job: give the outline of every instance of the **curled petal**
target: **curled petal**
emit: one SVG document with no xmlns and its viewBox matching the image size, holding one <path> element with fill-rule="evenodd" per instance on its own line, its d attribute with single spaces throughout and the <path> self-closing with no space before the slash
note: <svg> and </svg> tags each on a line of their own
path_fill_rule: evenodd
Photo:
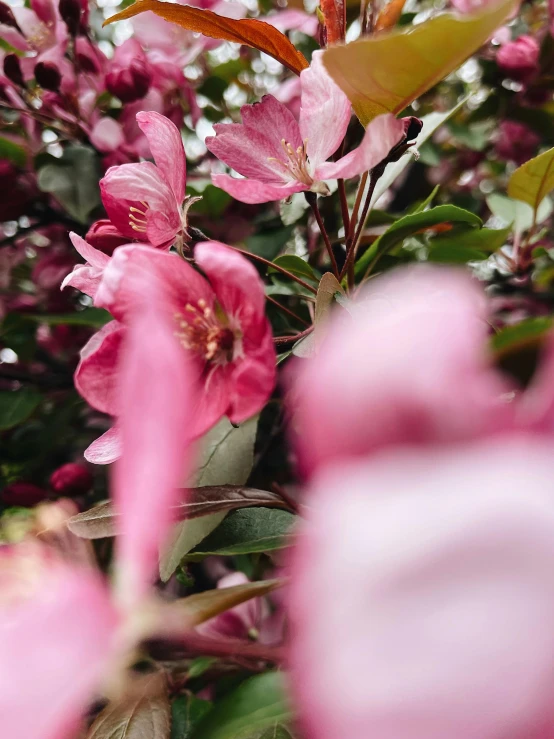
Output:
<svg viewBox="0 0 554 739">
<path fill-rule="evenodd" d="M 109 464 L 117 460 L 121 455 L 122 446 L 120 428 L 115 425 L 93 442 L 89 446 L 85 451 L 84 456 L 87 461 L 94 464 Z"/>
<path fill-rule="evenodd" d="M 92 407 L 104 413 L 116 416 L 118 409 L 118 402 L 116 389 L 117 377 L 116 371 L 125 329 L 118 321 L 111 321 L 94 334 L 81 351 L 81 359 L 74 376 L 75 385 L 78 391 Z"/>
<path fill-rule="evenodd" d="M 397 145 L 404 137 L 404 126 L 402 121 L 389 114 L 384 114 L 376 118 L 369 124 L 359 147 L 335 162 L 327 162 L 317 167 L 315 174 L 320 180 L 341 178 L 348 179 L 370 170 L 386 158 L 393 147 Z"/>
<path fill-rule="evenodd" d="M 179 130 L 168 118 L 154 111 L 142 111 L 136 114 L 137 123 L 147 139 L 157 167 L 173 191 L 176 200 L 179 204 L 184 200 L 186 181 L 186 162 L 183 144 Z"/>
</svg>

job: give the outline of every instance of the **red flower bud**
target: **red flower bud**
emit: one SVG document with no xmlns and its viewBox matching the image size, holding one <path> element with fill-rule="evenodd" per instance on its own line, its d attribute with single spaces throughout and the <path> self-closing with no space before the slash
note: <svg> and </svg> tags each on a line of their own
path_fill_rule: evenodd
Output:
<svg viewBox="0 0 554 739">
<path fill-rule="evenodd" d="M 0 24 L 5 25 L 11 27 L 15 29 L 23 35 L 23 33 L 17 22 L 12 10 L 11 10 L 10 6 L 3 2 L 0 2 Z"/>
<path fill-rule="evenodd" d="M 137 39 L 130 39 L 117 48 L 105 80 L 108 91 L 123 102 L 128 103 L 135 101 L 145 96 L 149 89 L 152 78 L 152 71 L 143 49 Z"/>
<path fill-rule="evenodd" d="M 499 50 L 496 58 L 498 66 L 511 78 L 517 81 L 524 82 L 534 75 L 538 68 L 540 49 L 538 42 L 532 37 L 527 35 L 523 35 L 516 40 L 503 45 Z"/>
<path fill-rule="evenodd" d="M 540 143 L 540 137 L 526 125 L 515 121 L 506 120 L 501 122 L 498 128 L 495 143 L 495 151 L 497 156 L 503 160 L 514 161 L 519 166 L 535 155 L 537 149 Z"/>
<path fill-rule="evenodd" d="M 56 494 L 66 496 L 72 496 L 81 495 L 87 493 L 92 486 L 93 481 L 93 477 L 89 469 L 82 464 L 74 463 L 68 463 L 63 465 L 53 472 L 50 478 L 50 486 Z"/>
<path fill-rule="evenodd" d="M 75 37 L 79 31 L 81 23 L 82 5 L 80 0 L 59 0 L 59 11 L 61 16 L 67 27 L 70 34 Z"/>
<path fill-rule="evenodd" d="M 85 240 L 92 246 L 110 256 L 118 246 L 129 243 L 129 239 L 121 234 L 115 226 L 107 219 L 102 219 L 93 223 L 86 235 Z"/>
<path fill-rule="evenodd" d="M 415 140 L 421 131 L 423 126 L 423 121 L 415 116 L 408 116 L 401 119 L 404 125 L 404 129 L 406 138 L 406 142 L 409 142 Z"/>
<path fill-rule="evenodd" d="M 36 81 L 43 89 L 58 92 L 61 82 L 61 75 L 56 65 L 51 62 L 40 62 L 35 65 L 34 73 Z"/>
<path fill-rule="evenodd" d="M 15 54 L 9 54 L 4 57 L 3 67 L 6 77 L 14 84 L 19 87 L 24 87 L 26 86 L 19 59 Z"/>
<path fill-rule="evenodd" d="M 21 481 L 17 481 L 5 487 L 0 494 L 0 499 L 5 506 L 32 506 L 44 500 L 48 497 L 48 492 L 32 483 Z"/>
</svg>

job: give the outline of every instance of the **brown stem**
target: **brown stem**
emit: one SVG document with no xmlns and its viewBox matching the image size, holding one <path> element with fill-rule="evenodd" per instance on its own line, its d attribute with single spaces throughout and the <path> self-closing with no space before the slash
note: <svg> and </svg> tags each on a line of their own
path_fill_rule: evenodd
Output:
<svg viewBox="0 0 554 739">
<path fill-rule="evenodd" d="M 350 222 L 350 225 L 347 242 L 351 242 L 352 240 L 357 221 L 359 209 L 367 180 L 369 174 L 368 172 L 364 172 L 360 180 L 356 196 L 356 198 Z"/>
<path fill-rule="evenodd" d="M 332 246 L 317 204 L 317 196 L 313 193 L 306 192 L 305 195 L 306 199 L 310 206 L 318 224 L 319 229 L 324 241 L 331 263 L 334 274 L 338 280 L 339 273 L 338 266 L 333 251 Z"/>
<path fill-rule="evenodd" d="M 302 323 L 306 326 L 310 325 L 308 322 L 280 303 L 272 297 L 266 294 L 266 299 L 287 314 L 296 320 Z"/>
<path fill-rule="evenodd" d="M 287 270 L 276 264 L 258 255 L 242 249 L 233 245 L 232 248 L 246 256 L 250 257 L 268 266 L 285 275 L 304 287 L 315 295 L 317 295 L 317 289 L 311 285 Z"/>
<path fill-rule="evenodd" d="M 380 167 L 376 167 L 371 174 L 370 183 L 362 211 L 355 234 L 347 245 L 347 253 L 345 263 L 339 279 L 342 279 L 346 273 L 349 275 L 349 286 L 353 287 L 353 280 L 354 276 L 353 267 L 359 242 L 365 226 L 365 222 L 367 218 L 372 198 L 377 182 L 384 170 Z"/>
<path fill-rule="evenodd" d="M 338 188 L 340 200 L 341 209 L 343 224 L 344 225 L 345 237 L 348 238 L 349 231 L 350 227 L 350 220 L 348 206 L 347 202 L 345 184 L 344 179 L 338 179 Z"/>
<path fill-rule="evenodd" d="M 274 343 L 279 346 L 285 344 L 298 341 L 308 335 L 313 331 L 313 326 L 311 326 L 304 331 L 298 333 L 294 335 L 283 336 L 274 338 Z"/>
</svg>

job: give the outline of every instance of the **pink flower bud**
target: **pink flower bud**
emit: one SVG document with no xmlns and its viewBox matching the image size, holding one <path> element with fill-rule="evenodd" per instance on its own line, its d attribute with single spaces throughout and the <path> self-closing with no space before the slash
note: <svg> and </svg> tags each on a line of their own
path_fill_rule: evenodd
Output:
<svg viewBox="0 0 554 739">
<path fill-rule="evenodd" d="M 0 499 L 5 506 L 32 506 L 44 500 L 48 497 L 48 492 L 34 484 L 22 481 L 17 481 L 5 487 L 0 494 Z"/>
<path fill-rule="evenodd" d="M 58 92 L 61 82 L 61 76 L 60 72 L 55 64 L 51 62 L 40 62 L 36 64 L 34 71 L 35 78 L 37 82 L 43 89 Z"/>
<path fill-rule="evenodd" d="M 513 161 L 518 165 L 522 164 L 535 155 L 540 139 L 529 127 L 524 124 L 513 121 L 505 120 L 500 123 L 497 136 L 495 143 L 495 150 L 498 157 L 503 160 Z"/>
<path fill-rule="evenodd" d="M 9 80 L 18 87 L 26 87 L 19 59 L 15 54 L 9 54 L 5 56 L 3 64 L 4 73 Z"/>
<path fill-rule="evenodd" d="M 503 45 L 499 50 L 496 58 L 498 66 L 511 78 L 517 81 L 524 82 L 528 80 L 537 70 L 540 50 L 538 42 L 532 37 L 527 35 L 523 35 L 516 40 Z"/>
<path fill-rule="evenodd" d="M 152 77 L 152 71 L 145 54 L 139 42 L 135 39 L 130 39 L 117 48 L 105 80 L 108 91 L 125 103 L 129 103 L 144 97 L 149 90 Z"/>
<path fill-rule="evenodd" d="M 89 469 L 82 464 L 74 463 L 68 463 L 63 465 L 53 472 L 50 478 L 50 486 L 56 494 L 66 496 L 73 496 L 85 494 L 90 490 L 93 482 L 93 478 Z"/>
<path fill-rule="evenodd" d="M 91 246 L 110 256 L 117 247 L 129 242 L 128 238 L 122 235 L 109 219 L 102 219 L 93 223 L 86 235 L 85 239 Z"/>
</svg>

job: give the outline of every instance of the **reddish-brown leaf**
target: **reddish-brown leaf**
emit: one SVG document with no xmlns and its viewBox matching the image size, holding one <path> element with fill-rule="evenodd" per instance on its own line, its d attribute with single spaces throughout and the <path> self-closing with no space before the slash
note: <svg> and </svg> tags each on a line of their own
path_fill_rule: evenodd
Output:
<svg viewBox="0 0 554 739">
<path fill-rule="evenodd" d="M 246 19 L 236 20 L 221 16 L 209 10 L 157 0 L 137 0 L 136 2 L 108 19 L 104 25 L 120 20 L 128 19 L 149 10 L 167 21 L 192 31 L 214 38 L 234 42 L 255 48 L 273 57 L 297 74 L 309 66 L 305 57 L 299 52 L 285 35 L 269 24 L 255 19 Z"/>
</svg>

